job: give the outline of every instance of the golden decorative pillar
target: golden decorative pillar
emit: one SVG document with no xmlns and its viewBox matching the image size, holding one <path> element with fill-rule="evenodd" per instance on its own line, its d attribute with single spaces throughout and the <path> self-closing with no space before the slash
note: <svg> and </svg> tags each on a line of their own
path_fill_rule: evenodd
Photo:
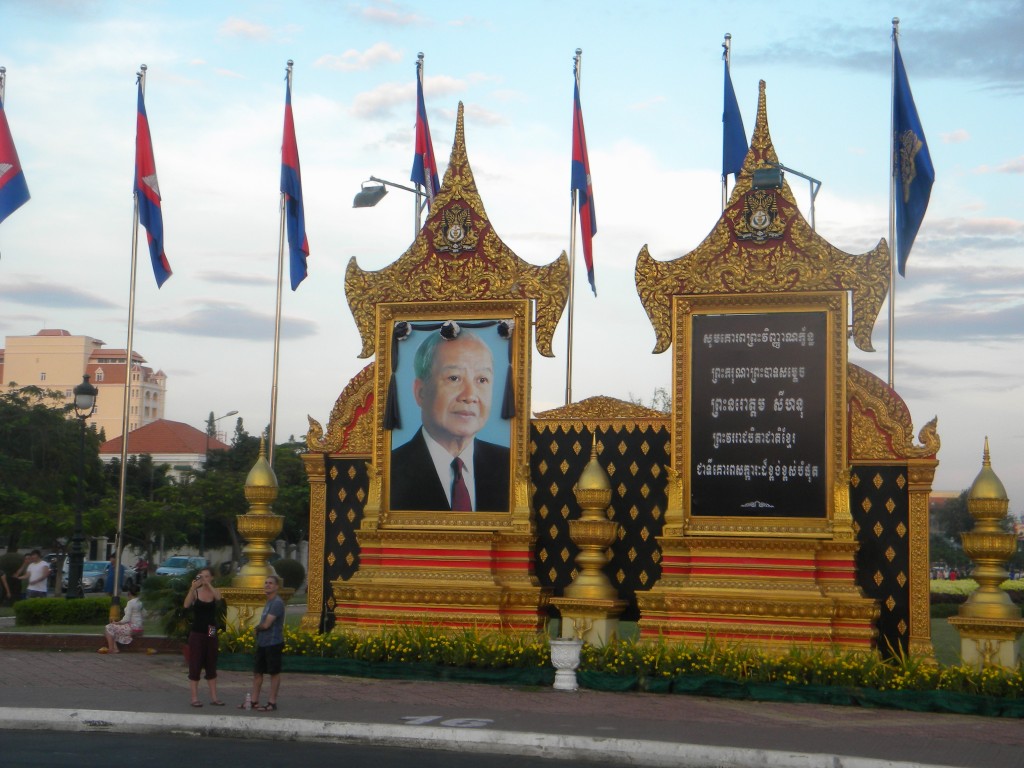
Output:
<svg viewBox="0 0 1024 768">
<path fill-rule="evenodd" d="M 578 638 L 600 647 L 617 634 L 618 618 L 626 606 L 602 569 L 609 559 L 608 549 L 618 533 L 618 524 L 608 517 L 612 492 L 610 479 L 597 460 L 596 435 L 592 443 L 591 457 L 573 491 L 582 511 L 580 518 L 568 522 L 570 539 L 581 549 L 575 560 L 579 569 L 571 584 L 565 589 L 563 597 L 550 599 L 559 609 L 562 617 L 561 634 L 562 639 Z"/>
<path fill-rule="evenodd" d="M 971 486 L 967 502 L 969 512 L 976 522 L 972 531 L 961 533 L 964 551 L 977 564 L 973 575 L 979 586 L 959 609 L 959 615 L 948 620 L 961 635 L 961 656 L 964 663 L 980 668 L 991 665 L 1016 668 L 1020 658 L 1020 639 L 1024 629 L 1020 611 L 1000 585 L 1008 576 L 1005 565 L 1017 550 L 1016 534 L 1003 531 L 1000 524 L 1006 517 L 1009 503 L 1005 488 L 991 467 L 988 440 L 986 436 L 981 470 Z"/>
<path fill-rule="evenodd" d="M 236 516 L 238 534 L 249 543 L 242 550 L 249 560 L 232 580 L 232 586 L 221 590 L 228 606 L 227 619 L 230 627 L 255 626 L 260 612 L 266 601 L 263 586 L 266 576 L 276 573 L 267 560 L 273 551 L 270 544 L 280 533 L 283 527 L 283 516 L 272 514 L 272 504 L 278 494 L 278 480 L 266 457 L 265 442 L 261 439 L 259 455 L 246 480 L 244 492 L 250 508 L 247 514 Z M 286 603 L 294 590 L 281 589 L 279 595 Z"/>
</svg>

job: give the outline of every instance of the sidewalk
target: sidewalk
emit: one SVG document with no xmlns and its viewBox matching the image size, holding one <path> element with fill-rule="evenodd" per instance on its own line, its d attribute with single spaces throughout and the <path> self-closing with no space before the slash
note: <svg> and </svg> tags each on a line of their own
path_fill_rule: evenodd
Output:
<svg viewBox="0 0 1024 768">
<path fill-rule="evenodd" d="M 911 765 L 1015 768 L 1024 764 L 1024 728 L 1015 720 L 792 704 L 772 704 L 641 693 L 574 692 L 446 682 L 393 681 L 286 673 L 283 678 L 277 714 L 237 710 L 249 685 L 248 673 L 224 671 L 219 676 L 219 694 L 228 706 L 191 709 L 183 659 L 178 654 L 128 652 L 112 656 L 83 651 L 0 649 L 4 680 L 0 692 L 0 729 L 103 730 L 137 733 L 178 731 L 204 735 L 325 741 L 360 741 L 386 745 L 581 759 L 619 764 L 658 766 L 748 766 L 816 768 L 903 768 Z"/>
</svg>

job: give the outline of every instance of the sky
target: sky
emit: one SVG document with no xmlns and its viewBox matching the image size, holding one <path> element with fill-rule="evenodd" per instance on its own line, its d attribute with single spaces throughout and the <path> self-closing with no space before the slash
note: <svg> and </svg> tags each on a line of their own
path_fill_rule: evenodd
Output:
<svg viewBox="0 0 1024 768">
<path fill-rule="evenodd" d="M 0 65 L 7 67 L 6 112 L 33 199 L 0 225 L 0 337 L 59 327 L 122 349 L 127 341 L 137 70 L 147 64 L 146 100 L 162 197 L 166 252 L 174 274 L 158 291 L 141 235 L 133 347 L 169 378 L 165 417 L 202 428 L 208 415 L 237 410 L 251 434 L 269 423 L 279 226 L 279 187 L 286 62 L 294 59 L 293 104 L 310 249 L 309 276 L 294 293 L 284 286 L 278 390 L 277 439 L 305 434 L 308 415 L 324 425 L 343 386 L 367 363 L 344 294 L 344 269 L 352 256 L 363 269 L 382 269 L 408 249 L 414 235 L 413 196 L 396 188 L 373 209 L 352 209 L 352 197 L 371 175 L 407 185 L 413 158 L 416 58 L 425 54 L 425 99 L 438 163 L 447 167 L 459 101 L 464 103 L 468 156 L 490 221 L 507 246 L 530 264 L 548 264 L 569 248 L 573 56 L 582 48 L 581 89 L 598 228 L 594 248 L 598 296 L 590 295 L 580 254 L 577 266 L 572 372 L 573 400 L 599 395 L 650 400 L 655 388 L 671 385 L 671 351 L 653 356 L 654 333 L 636 294 L 633 271 L 641 247 L 663 262 L 691 252 L 711 232 L 721 212 L 722 40 L 732 34 L 732 76 L 748 137 L 754 126 L 759 80 L 766 80 L 770 133 L 782 164 L 823 182 L 814 207 L 818 233 L 844 251 L 863 254 L 888 234 L 891 19 L 899 16 L 901 49 L 937 175 L 925 221 L 895 292 L 895 386 L 908 404 L 916 432 L 935 415 L 942 444 L 934 489 L 967 489 L 979 470 L 985 436 L 1015 512 L 1024 511 L 1024 194 L 1024 55 L 1024 3 L 1016 0 L 845 3 L 840 14 L 817 2 L 580 2 L 391 2 L 387 0 L 260 2 L 1 0 Z M 567 343 L 564 316 L 549 359 L 533 355 L 533 412 L 564 405 Z M 875 354 L 850 348 L 850 360 L 885 379 L 888 365 L 888 307 L 874 327 Z M 794 175 L 787 176 L 804 216 L 809 217 L 809 186 Z"/>
</svg>

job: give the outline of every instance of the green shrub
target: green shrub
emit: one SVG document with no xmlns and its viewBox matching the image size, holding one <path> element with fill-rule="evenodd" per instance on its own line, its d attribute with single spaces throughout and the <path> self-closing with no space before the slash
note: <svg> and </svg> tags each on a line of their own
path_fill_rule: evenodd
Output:
<svg viewBox="0 0 1024 768">
<path fill-rule="evenodd" d="M 35 598 L 18 602 L 14 607 L 17 626 L 45 625 L 106 625 L 109 621 L 111 602 L 110 597 L 103 596 L 69 600 L 64 598 Z"/>
<path fill-rule="evenodd" d="M 954 603 L 950 602 L 942 603 L 933 602 L 930 608 L 930 618 L 937 619 L 945 619 L 957 615 L 959 610 L 959 603 Z"/>
<path fill-rule="evenodd" d="M 293 559 L 280 559 L 273 564 L 273 568 L 281 578 L 285 588 L 297 589 L 302 586 L 305 578 L 305 568 L 297 561 Z"/>
</svg>

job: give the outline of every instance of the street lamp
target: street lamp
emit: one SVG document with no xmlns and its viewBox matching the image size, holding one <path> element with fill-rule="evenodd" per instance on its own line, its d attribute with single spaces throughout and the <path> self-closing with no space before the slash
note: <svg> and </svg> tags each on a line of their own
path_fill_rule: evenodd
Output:
<svg viewBox="0 0 1024 768">
<path fill-rule="evenodd" d="M 353 198 L 353 208 L 366 208 L 376 206 L 384 197 L 387 193 L 386 187 L 390 186 L 410 192 L 415 195 L 414 210 L 414 239 L 419 233 L 421 222 L 421 214 L 426 205 L 426 195 L 418 189 L 378 178 L 372 175 L 367 181 L 362 182 L 360 191 Z"/>
<path fill-rule="evenodd" d="M 214 426 L 219 420 L 239 414 L 237 410 L 231 410 L 223 415 L 212 419 L 208 425 L 206 436 L 204 459 L 204 470 L 208 470 L 210 451 L 210 444 L 211 432 L 215 432 Z M 202 517 L 199 550 L 199 557 L 205 556 L 205 508 L 201 507 Z M 211 417 L 213 412 L 211 410 Z"/>
<path fill-rule="evenodd" d="M 80 420 L 81 432 L 81 448 L 74 533 L 72 538 L 69 565 L 69 578 L 66 598 L 73 599 L 83 596 L 81 583 L 83 571 L 84 553 L 83 544 L 84 540 L 83 525 L 86 420 L 92 416 L 95 410 L 98 391 L 89 381 L 89 375 L 85 374 L 82 383 L 73 389 L 75 416 Z"/>
</svg>

